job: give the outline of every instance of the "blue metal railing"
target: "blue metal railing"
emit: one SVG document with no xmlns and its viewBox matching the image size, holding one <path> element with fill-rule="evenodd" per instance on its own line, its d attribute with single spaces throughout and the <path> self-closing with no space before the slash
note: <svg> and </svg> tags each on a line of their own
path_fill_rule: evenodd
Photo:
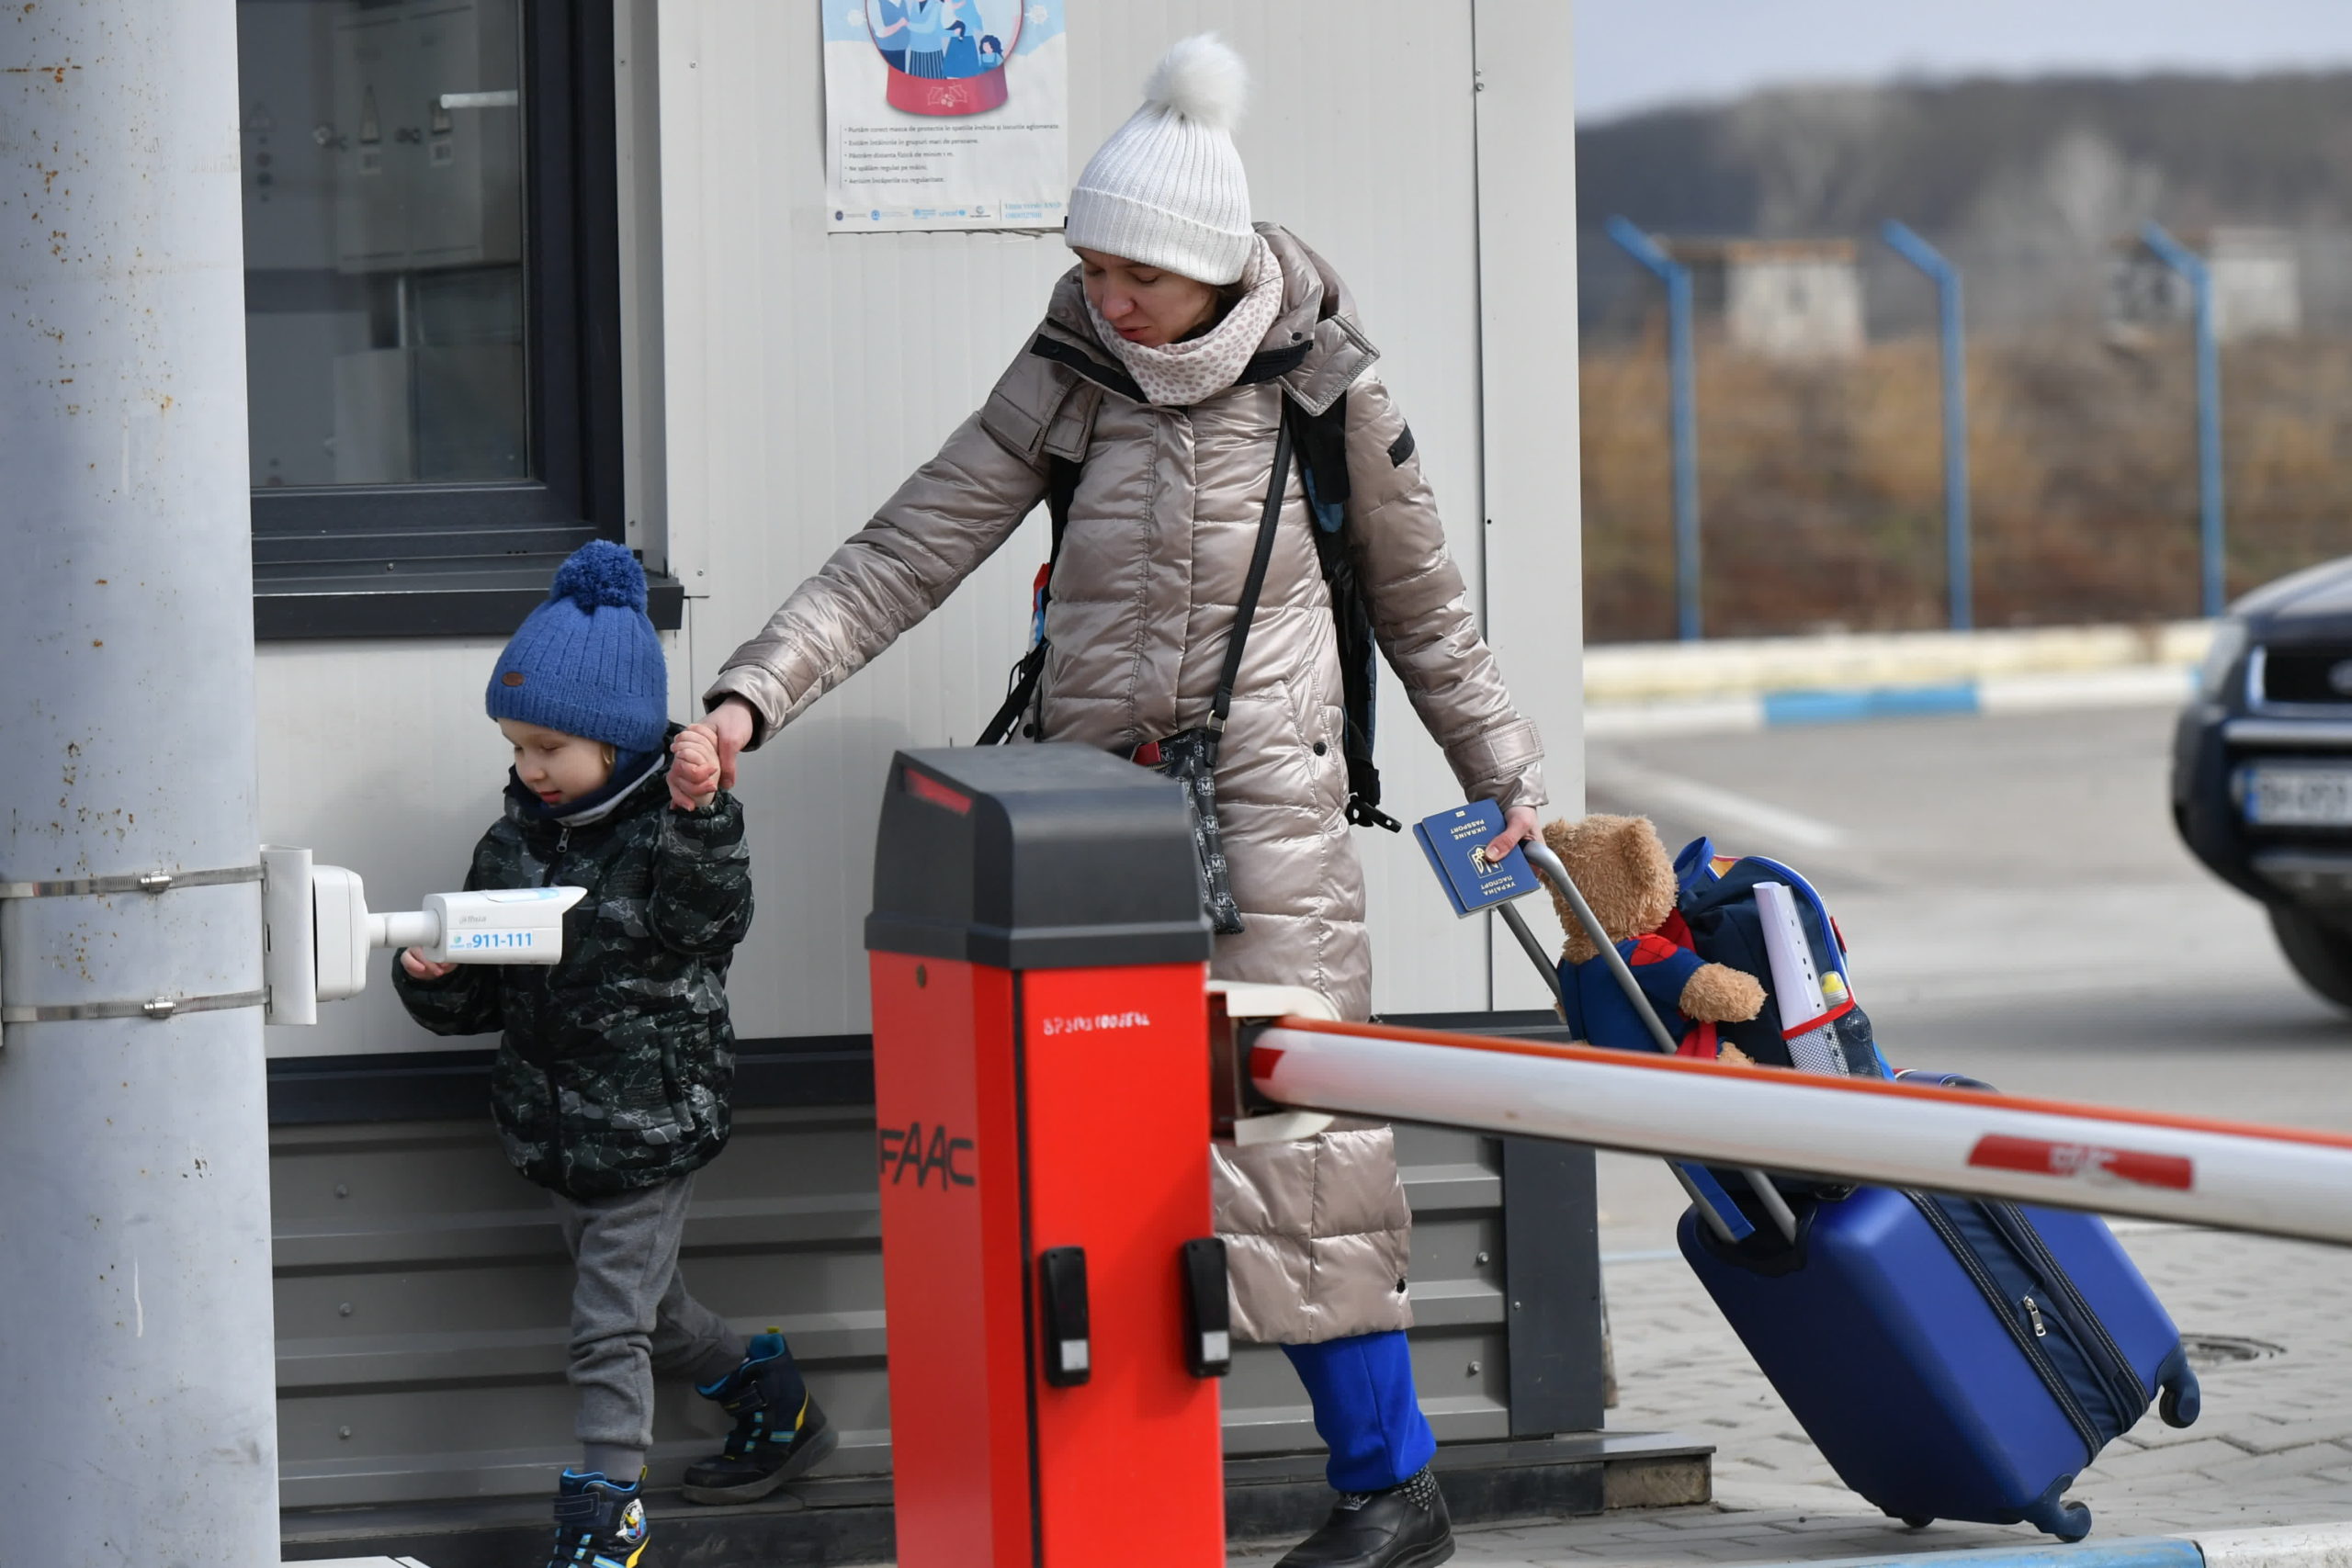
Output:
<svg viewBox="0 0 2352 1568">
<path fill-rule="evenodd" d="M 1702 571 L 1690 269 L 1626 218 L 1612 215 L 1605 225 L 1608 237 L 1665 286 L 1668 310 L 1676 636 L 1685 641 L 1702 636 Z M 1880 230 L 1884 242 L 1933 283 L 1938 292 L 1948 615 L 1951 627 L 1964 631 L 1973 626 L 1973 581 L 1963 288 L 1959 267 L 1907 225 L 1890 219 Z M 2220 616 L 2226 607 L 2225 511 L 2221 420 L 2221 389 L 2213 287 L 2209 265 L 2156 223 L 2149 222 L 2140 236 L 2152 254 L 2187 282 L 2191 291 L 2195 338 L 2200 547 L 2200 614 Z"/>
<path fill-rule="evenodd" d="M 1904 222 L 1889 220 L 1881 230 L 1886 243 L 1932 281 L 1938 291 L 1939 329 L 1949 624 L 1953 630 L 1965 630 L 1973 627 L 1973 572 L 1962 277 L 1956 266 Z"/>
<path fill-rule="evenodd" d="M 1702 637 L 1701 563 L 1690 277 L 1689 269 L 1623 217 L 1612 216 L 1605 225 L 1610 237 L 1666 286 L 1668 310 L 1669 401 L 1677 619 L 1677 635 L 1683 641 Z"/>
<path fill-rule="evenodd" d="M 2177 241 L 2159 224 L 2150 220 L 2142 231 L 2142 240 L 2159 260 L 2188 283 L 2192 295 L 2195 344 L 2200 525 L 2201 613 L 2208 617 L 2219 616 L 2225 609 L 2224 513 L 2219 361 L 2211 271 L 2204 259 Z"/>
</svg>

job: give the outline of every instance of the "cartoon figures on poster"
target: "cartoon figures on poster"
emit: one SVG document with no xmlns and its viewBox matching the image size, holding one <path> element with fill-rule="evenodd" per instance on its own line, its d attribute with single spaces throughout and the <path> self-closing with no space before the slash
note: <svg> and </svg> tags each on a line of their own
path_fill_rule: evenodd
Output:
<svg viewBox="0 0 2352 1568">
<path fill-rule="evenodd" d="M 886 97 L 890 107 L 917 114 L 948 117 L 976 114 L 1001 106 L 1009 96 L 1004 67 L 1018 44 L 1026 12 L 1023 0 L 864 0 L 865 25 L 889 73 Z"/>
</svg>

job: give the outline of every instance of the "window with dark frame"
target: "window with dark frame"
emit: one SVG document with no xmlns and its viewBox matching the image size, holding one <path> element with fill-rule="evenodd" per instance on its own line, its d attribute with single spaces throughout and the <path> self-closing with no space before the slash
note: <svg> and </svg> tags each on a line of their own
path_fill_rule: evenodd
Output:
<svg viewBox="0 0 2352 1568">
<path fill-rule="evenodd" d="M 556 563 L 589 537 L 623 538 L 613 21 L 609 0 L 237 0 L 256 635 L 264 638 L 507 634 L 543 596 Z M 679 588 L 654 580 L 656 624 L 677 625 Z"/>
</svg>

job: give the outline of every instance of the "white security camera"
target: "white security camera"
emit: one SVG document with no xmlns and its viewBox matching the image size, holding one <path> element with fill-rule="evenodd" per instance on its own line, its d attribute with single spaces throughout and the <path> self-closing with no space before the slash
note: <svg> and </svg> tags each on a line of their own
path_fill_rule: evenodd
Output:
<svg viewBox="0 0 2352 1568">
<path fill-rule="evenodd" d="M 347 998 L 365 990 L 368 954 L 375 950 L 406 946 L 435 963 L 553 965 L 563 956 L 563 915 L 586 895 L 584 887 L 560 886 L 433 894 L 420 911 L 375 914 L 368 910 L 361 876 L 345 868 L 314 864 L 308 849 L 265 846 L 263 852 L 267 1022 L 315 1024 L 317 1003 Z"/>
</svg>

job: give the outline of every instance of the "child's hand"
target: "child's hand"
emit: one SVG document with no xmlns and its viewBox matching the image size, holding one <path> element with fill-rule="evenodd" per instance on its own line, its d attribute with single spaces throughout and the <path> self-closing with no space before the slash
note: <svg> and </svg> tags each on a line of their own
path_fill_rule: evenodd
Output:
<svg viewBox="0 0 2352 1568">
<path fill-rule="evenodd" d="M 685 811 L 698 810 L 708 804 L 719 788 L 719 761 L 717 737 L 707 725 L 699 723 L 686 728 L 672 744 L 673 761 L 667 778 L 673 808 Z"/>
<path fill-rule="evenodd" d="M 421 957 L 413 948 L 402 949 L 400 961 L 406 973 L 413 978 L 420 980 L 436 980 L 453 973 L 458 966 L 453 964 L 434 962 Z"/>
</svg>

